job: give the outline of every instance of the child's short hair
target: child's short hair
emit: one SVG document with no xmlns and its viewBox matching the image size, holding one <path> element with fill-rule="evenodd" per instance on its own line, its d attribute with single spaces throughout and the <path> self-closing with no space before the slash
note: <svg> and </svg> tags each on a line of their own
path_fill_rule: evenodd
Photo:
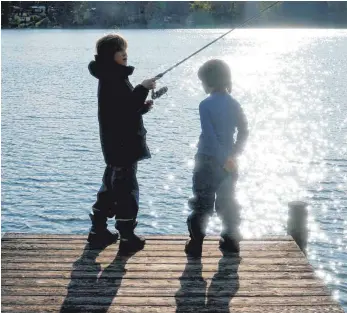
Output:
<svg viewBox="0 0 347 313">
<path fill-rule="evenodd" d="M 96 52 L 98 56 L 109 58 L 113 58 L 114 54 L 117 52 L 127 48 L 127 41 L 121 36 L 117 34 L 108 34 L 99 39 L 96 44 Z"/>
<path fill-rule="evenodd" d="M 226 88 L 230 94 L 232 85 L 231 80 L 231 72 L 228 64 L 224 61 L 217 59 L 213 59 L 204 63 L 200 68 L 198 72 L 198 76 L 201 81 L 207 86 L 211 88 L 216 91 L 224 91 Z"/>
</svg>

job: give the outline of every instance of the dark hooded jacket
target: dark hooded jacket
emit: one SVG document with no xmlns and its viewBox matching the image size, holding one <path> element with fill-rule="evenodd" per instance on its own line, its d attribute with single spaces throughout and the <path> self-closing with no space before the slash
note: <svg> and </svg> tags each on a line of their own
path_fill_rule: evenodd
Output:
<svg viewBox="0 0 347 313">
<path fill-rule="evenodd" d="M 133 67 L 120 65 L 113 62 L 103 62 L 96 56 L 95 61 L 91 61 L 88 67 L 91 74 L 99 80 L 98 91 L 98 115 L 101 146 L 106 164 L 117 166 L 126 166 L 143 159 L 150 158 L 151 156 L 146 143 L 146 130 L 143 124 L 142 114 L 146 113 L 148 110 L 144 104 L 149 92 L 146 88 L 140 85 L 133 88 L 128 78 L 134 71 Z"/>
</svg>

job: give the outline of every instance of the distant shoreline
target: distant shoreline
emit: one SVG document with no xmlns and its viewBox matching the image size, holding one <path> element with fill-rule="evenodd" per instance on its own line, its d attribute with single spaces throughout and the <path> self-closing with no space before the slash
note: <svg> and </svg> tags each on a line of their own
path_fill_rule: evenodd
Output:
<svg viewBox="0 0 347 313">
<path fill-rule="evenodd" d="M 224 26 L 225 25 L 211 27 L 209 24 L 205 26 L 201 25 L 193 27 L 178 27 L 176 24 L 171 26 L 162 28 L 157 27 L 151 27 L 147 28 L 138 26 L 120 27 L 58 27 L 47 27 L 43 28 L 33 27 L 22 28 L 2 27 L 1 30 L 99 30 L 97 29 L 103 30 L 107 29 L 108 30 L 171 30 L 176 29 L 183 30 L 206 29 L 225 29 L 225 30 L 234 28 L 239 29 L 342 29 L 340 30 L 347 29 L 347 25 L 294 25 L 278 26 L 270 25 L 254 26 L 242 27 L 238 28 L 236 25 Z"/>
<path fill-rule="evenodd" d="M 146 2 L 141 1 L 129 2 L 102 2 L 75 1 L 61 2 L 57 1 L 45 2 L 30 1 L 24 2 L 18 2 L 2 1 L 2 29 L 88 29 L 127 29 L 132 30 L 155 29 L 223 29 L 239 28 L 254 29 L 347 29 L 347 2 L 305 1 L 282 1 L 271 3 L 252 1 L 225 2 L 221 1 L 213 2 L 206 1 Z"/>
</svg>

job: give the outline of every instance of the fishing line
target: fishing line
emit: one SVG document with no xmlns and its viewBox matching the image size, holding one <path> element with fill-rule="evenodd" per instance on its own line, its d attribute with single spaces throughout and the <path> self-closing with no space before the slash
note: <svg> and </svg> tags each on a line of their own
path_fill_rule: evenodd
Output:
<svg viewBox="0 0 347 313">
<path fill-rule="evenodd" d="M 155 76 L 155 78 L 159 79 L 183 63 L 199 53 L 219 40 L 226 36 L 233 31 L 244 26 L 250 22 L 258 18 L 265 12 L 276 5 L 282 1 L 276 1 L 262 10 L 257 14 L 248 19 L 240 24 L 236 26 L 232 29 L 223 34 L 204 46 L 187 57 L 177 63 L 163 72 Z M 162 87 L 156 92 L 155 93 L 152 89 L 152 99 L 157 99 L 168 91 L 168 87 Z"/>
</svg>

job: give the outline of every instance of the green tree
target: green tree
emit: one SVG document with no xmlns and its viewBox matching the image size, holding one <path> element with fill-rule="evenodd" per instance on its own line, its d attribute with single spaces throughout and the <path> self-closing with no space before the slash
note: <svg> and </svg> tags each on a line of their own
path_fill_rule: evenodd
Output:
<svg viewBox="0 0 347 313">
<path fill-rule="evenodd" d="M 1 4 L 1 26 L 3 27 L 7 27 L 9 23 L 9 16 L 10 12 L 9 8 L 11 4 L 11 2 L 9 1 L 2 1 Z"/>
<path fill-rule="evenodd" d="M 191 9 L 194 11 L 200 11 L 211 12 L 212 10 L 212 4 L 211 2 L 203 1 L 194 1 L 191 5 Z"/>
<path fill-rule="evenodd" d="M 75 4 L 74 2 L 66 1 L 57 2 L 51 2 L 54 7 L 56 11 L 55 16 L 54 16 L 57 23 L 58 24 L 63 26 L 64 27 L 71 26 L 73 23 L 74 10 Z"/>
</svg>

